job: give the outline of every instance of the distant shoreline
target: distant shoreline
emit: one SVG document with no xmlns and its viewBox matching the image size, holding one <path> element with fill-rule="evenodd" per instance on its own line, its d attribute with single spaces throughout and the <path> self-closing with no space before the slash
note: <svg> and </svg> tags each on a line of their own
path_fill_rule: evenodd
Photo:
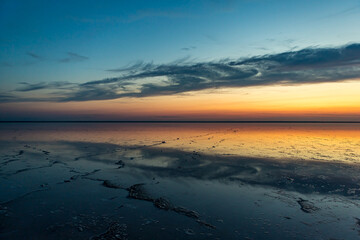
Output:
<svg viewBox="0 0 360 240">
<path fill-rule="evenodd" d="M 0 125 L 2 123 L 360 123 L 360 121 L 0 121 Z"/>
</svg>

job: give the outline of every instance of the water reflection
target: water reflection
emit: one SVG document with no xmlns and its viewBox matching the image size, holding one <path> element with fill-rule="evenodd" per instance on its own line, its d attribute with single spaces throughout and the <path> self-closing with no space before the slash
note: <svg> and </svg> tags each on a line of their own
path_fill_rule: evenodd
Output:
<svg viewBox="0 0 360 240">
<path fill-rule="evenodd" d="M 254 123 L 234 123 L 230 124 L 198 123 L 189 124 L 169 123 L 147 123 L 102 123 L 84 123 L 78 124 L 70 123 L 30 124 L 21 124 L 21 130 L 18 124 L 0 124 L 1 135 L 0 140 L 7 140 L 11 138 L 26 141 L 54 141 L 65 140 L 105 143 L 110 143 L 122 145 L 152 145 L 166 141 L 162 147 L 173 148 L 188 151 L 200 151 L 212 154 L 233 155 L 282 159 L 292 159 L 355 162 L 360 162 L 360 124 L 335 124 L 327 123 L 323 124 L 279 123 L 258 124 Z"/>
<path fill-rule="evenodd" d="M 29 235 L 39 239 L 47 239 L 56 235 L 60 240 L 75 236 L 79 239 L 111 239 L 111 229 L 124 239 L 151 239 L 154 235 L 163 239 L 208 238 L 233 239 L 276 239 L 279 234 L 290 239 L 339 238 L 354 239 L 358 236 L 359 196 L 360 124 L 139 124 L 98 124 L 50 123 L 45 125 L 33 124 L 0 124 L 1 163 L 0 168 L 1 186 L 3 190 L 0 195 L 0 237 L 6 239 L 25 239 Z M 140 183 L 143 198 L 127 198 L 128 190 Z M 186 214 L 177 214 L 176 208 L 183 213 L 196 213 L 197 219 L 186 219 Z M 18 225 L 20 215 L 24 228 Z M 35 219 L 39 224 L 33 226 Z"/>
</svg>

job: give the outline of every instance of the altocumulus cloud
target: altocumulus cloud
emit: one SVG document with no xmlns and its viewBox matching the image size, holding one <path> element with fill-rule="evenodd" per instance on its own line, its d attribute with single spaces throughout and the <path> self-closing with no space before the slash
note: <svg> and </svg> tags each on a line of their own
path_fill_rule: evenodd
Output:
<svg viewBox="0 0 360 240">
<path fill-rule="evenodd" d="M 217 88 L 275 85 L 290 85 L 314 83 L 343 81 L 360 77 L 360 44 L 352 44 L 336 48 L 307 48 L 302 50 L 285 52 L 277 54 L 259 56 L 243 59 L 192 63 L 183 61 L 160 65 L 149 63 L 138 62 L 133 65 L 122 68 L 109 70 L 113 72 L 118 72 L 119 76 L 95 81 L 91 81 L 81 84 L 72 84 L 71 89 L 64 90 L 60 96 L 62 84 L 56 84 L 24 85 L 16 91 L 29 91 L 48 88 L 57 89 L 57 97 L 53 99 L 49 98 L 48 101 L 84 101 L 113 99 L 127 97 L 142 97 L 171 95 L 194 91 Z M 21 101 L 21 98 L 3 97 L 0 101 Z"/>
</svg>

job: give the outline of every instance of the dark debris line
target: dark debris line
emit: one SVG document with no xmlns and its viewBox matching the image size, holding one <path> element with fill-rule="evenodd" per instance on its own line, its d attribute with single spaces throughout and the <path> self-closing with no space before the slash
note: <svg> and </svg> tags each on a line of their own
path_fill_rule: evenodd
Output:
<svg viewBox="0 0 360 240">
<path fill-rule="evenodd" d="M 155 198 L 151 197 L 146 191 L 143 183 L 133 185 L 127 188 L 122 187 L 117 184 L 112 182 L 108 180 L 104 180 L 102 185 L 109 188 L 120 189 L 124 189 L 128 191 L 128 198 L 152 202 L 154 206 L 160 209 L 168 211 L 173 211 L 179 214 L 181 214 L 194 219 L 201 225 L 212 229 L 216 229 L 216 226 L 215 226 L 200 219 L 200 214 L 195 211 L 179 206 L 174 206 L 170 201 L 163 197 Z"/>
</svg>

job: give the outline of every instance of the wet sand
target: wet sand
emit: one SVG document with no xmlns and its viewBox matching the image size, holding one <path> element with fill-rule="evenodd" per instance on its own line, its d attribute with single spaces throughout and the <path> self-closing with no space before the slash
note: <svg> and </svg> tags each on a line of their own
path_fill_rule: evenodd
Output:
<svg viewBox="0 0 360 240">
<path fill-rule="evenodd" d="M 234 123 L 230 124 L 128 123 L 45 123 L 1 123 L 0 128 L 0 239 L 279 239 L 279 235 L 284 239 L 358 239 L 360 235 L 360 124 L 246 124 Z"/>
</svg>

